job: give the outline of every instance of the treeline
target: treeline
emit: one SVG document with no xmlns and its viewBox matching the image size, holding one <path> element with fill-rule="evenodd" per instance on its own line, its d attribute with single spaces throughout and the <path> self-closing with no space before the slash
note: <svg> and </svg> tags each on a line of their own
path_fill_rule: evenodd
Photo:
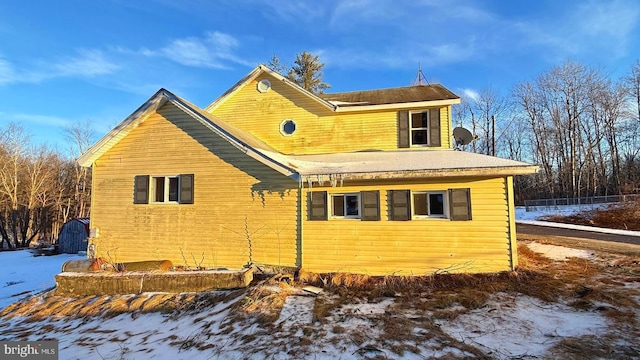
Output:
<svg viewBox="0 0 640 360">
<path fill-rule="evenodd" d="M 479 92 L 463 95 L 463 103 L 454 110 L 454 124 L 469 127 L 478 137 L 476 141 L 465 146 L 465 150 L 500 156 L 540 165 L 540 172 L 534 175 L 517 177 L 515 181 L 517 201 L 540 198 L 596 196 L 640 192 L 640 60 L 621 78 L 613 79 L 601 70 L 577 62 L 569 61 L 553 67 L 533 79 L 517 84 L 506 96 L 489 87 Z"/>
<path fill-rule="evenodd" d="M 90 171 L 77 165 L 74 160 L 80 153 L 89 148 L 91 135 L 90 128 L 83 124 L 67 128 L 65 134 L 70 148 L 67 156 L 58 151 L 45 146 L 36 146 L 31 143 L 28 135 L 23 128 L 15 124 L 10 124 L 4 128 L 0 128 L 0 249 L 9 249 L 27 247 L 33 241 L 48 241 L 57 237 L 61 227 L 65 222 L 76 217 L 89 217 L 91 182 Z"/>
</svg>

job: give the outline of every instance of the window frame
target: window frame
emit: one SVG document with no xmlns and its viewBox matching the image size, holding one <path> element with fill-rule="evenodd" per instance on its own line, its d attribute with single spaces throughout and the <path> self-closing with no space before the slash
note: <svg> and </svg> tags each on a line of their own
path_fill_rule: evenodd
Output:
<svg viewBox="0 0 640 360">
<path fill-rule="evenodd" d="M 450 219 L 449 208 L 448 190 L 427 190 L 423 191 L 411 191 L 411 219 Z M 443 214 L 431 214 L 430 195 L 441 195 L 443 202 Z M 426 195 L 426 203 L 427 215 L 420 214 L 416 214 L 415 195 Z"/>
<path fill-rule="evenodd" d="M 296 133 L 298 129 L 298 125 L 294 119 L 291 118 L 285 119 L 280 123 L 280 134 L 286 137 L 292 136 Z M 287 132 L 285 128 L 289 123 L 293 125 L 294 127 L 293 131 L 291 133 Z"/>
<path fill-rule="evenodd" d="M 409 111 L 408 122 L 409 122 L 408 126 L 409 138 L 409 147 L 428 147 L 432 146 L 430 136 L 431 138 L 431 131 L 430 127 L 431 123 L 431 114 L 429 109 L 425 109 L 423 110 L 417 110 Z M 422 115 L 426 114 L 426 127 L 413 127 L 413 118 L 412 120 L 414 114 L 422 114 Z M 426 131 L 426 143 L 422 144 L 422 143 L 418 144 L 414 143 L 413 138 L 413 134 L 414 130 L 419 131 Z"/>
<path fill-rule="evenodd" d="M 150 180 L 149 189 L 149 204 L 180 204 L 181 180 L 181 175 L 150 175 L 149 180 Z M 156 179 L 161 179 L 159 178 L 164 178 L 164 186 L 163 201 L 156 201 L 156 187 L 157 186 Z M 169 185 L 172 179 L 177 179 L 176 188 L 176 200 L 170 200 L 171 186 Z"/>
<path fill-rule="evenodd" d="M 353 192 L 351 193 L 335 193 L 329 194 L 329 201 L 330 219 L 362 219 L 362 212 L 363 214 L 361 192 Z M 347 215 L 347 204 L 346 197 L 348 196 L 355 196 L 357 200 L 357 207 L 358 215 Z M 343 197 L 343 215 L 335 215 L 334 206 L 334 202 L 336 197 Z"/>
</svg>

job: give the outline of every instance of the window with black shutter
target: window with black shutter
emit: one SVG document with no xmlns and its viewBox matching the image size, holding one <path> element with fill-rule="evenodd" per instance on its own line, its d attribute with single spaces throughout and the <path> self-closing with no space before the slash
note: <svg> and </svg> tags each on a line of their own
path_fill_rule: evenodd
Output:
<svg viewBox="0 0 640 360">
<path fill-rule="evenodd" d="M 404 110 L 398 112 L 398 148 L 421 147 L 437 147 L 441 146 L 440 121 L 440 108 L 433 108 L 433 109 L 409 111 Z"/>
<path fill-rule="evenodd" d="M 183 174 L 176 176 L 158 176 L 140 175 L 135 177 L 134 182 L 134 204 L 150 204 L 169 203 L 194 204 L 194 174 Z"/>
</svg>

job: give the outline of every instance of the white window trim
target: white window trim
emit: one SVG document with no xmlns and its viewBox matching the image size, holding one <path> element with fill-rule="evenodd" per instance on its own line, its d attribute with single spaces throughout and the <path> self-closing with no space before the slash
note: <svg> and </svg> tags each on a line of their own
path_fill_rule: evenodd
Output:
<svg viewBox="0 0 640 360">
<path fill-rule="evenodd" d="M 280 133 L 284 136 L 290 136 L 294 135 L 297 131 L 298 129 L 298 125 L 295 121 L 294 119 L 288 118 L 289 119 L 284 119 L 280 124 Z M 295 128 L 295 130 L 290 134 L 289 135 L 286 131 L 285 133 L 284 127 L 287 122 L 291 122 L 294 124 Z"/>
<path fill-rule="evenodd" d="M 411 201 L 411 211 L 412 219 L 449 219 L 449 206 L 448 191 L 443 190 L 441 191 L 411 191 L 410 197 Z M 427 211 L 430 212 L 430 207 L 428 202 L 429 194 L 441 194 L 443 197 L 443 214 L 433 215 L 419 215 L 415 214 L 414 194 L 427 194 Z"/>
<path fill-rule="evenodd" d="M 180 204 L 180 175 L 150 175 L 149 178 L 150 183 L 149 186 L 149 204 Z M 165 178 L 165 182 L 164 197 L 165 201 L 155 201 L 155 179 L 163 177 Z M 168 185 L 171 178 L 177 178 L 178 182 L 177 187 L 178 185 L 177 192 L 177 201 L 169 201 L 169 196 L 170 186 Z"/>
<path fill-rule="evenodd" d="M 430 131 L 429 127 L 431 119 L 430 118 L 430 112 L 427 108 L 423 110 L 419 110 L 409 111 L 409 141 L 410 147 L 426 147 L 430 146 Z M 427 127 L 421 127 L 413 128 L 412 115 L 419 113 L 427 113 Z M 413 130 L 426 130 L 427 135 L 426 136 L 426 140 L 427 140 L 426 144 L 413 144 Z"/>
<path fill-rule="evenodd" d="M 261 79 L 257 84 L 257 89 L 260 93 L 264 93 L 269 91 L 271 88 L 271 82 L 267 79 Z"/>
<path fill-rule="evenodd" d="M 362 219 L 362 205 L 361 196 L 360 192 L 355 192 L 353 193 L 336 193 L 328 195 L 330 199 L 329 204 L 329 209 L 330 218 L 335 219 Z M 346 205 L 347 207 L 346 198 L 343 204 L 343 210 L 345 214 L 344 216 L 337 216 L 333 214 L 334 204 L 334 196 L 344 196 L 342 197 L 351 196 L 356 196 L 358 203 L 358 215 L 346 215 L 347 211 Z"/>
</svg>

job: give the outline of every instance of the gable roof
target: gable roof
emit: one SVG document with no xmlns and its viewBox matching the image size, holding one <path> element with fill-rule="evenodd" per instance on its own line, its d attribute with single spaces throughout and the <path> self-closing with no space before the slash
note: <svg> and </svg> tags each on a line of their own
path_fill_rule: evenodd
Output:
<svg viewBox="0 0 640 360">
<path fill-rule="evenodd" d="M 253 70 L 205 108 L 206 112 L 211 112 L 224 103 L 236 93 L 263 74 L 267 74 L 282 82 L 312 100 L 332 111 L 339 112 L 360 111 L 390 109 L 401 109 L 411 107 L 443 106 L 460 103 L 460 98 L 440 84 L 372 90 L 317 95 L 301 87 L 287 78 L 261 64 Z"/>
<path fill-rule="evenodd" d="M 241 89 L 248 85 L 262 74 L 267 74 L 286 84 L 295 90 L 301 93 L 312 100 L 317 102 L 322 105 L 331 110 L 335 110 L 335 106 L 329 102 L 306 90 L 290 80 L 262 64 L 260 64 L 253 70 L 235 84 L 219 97 L 207 106 L 204 110 L 210 112 L 222 104 L 234 94 L 238 92 Z"/>
<path fill-rule="evenodd" d="M 295 171 L 264 155 L 263 152 L 274 152 L 277 151 L 255 137 L 230 125 L 177 96 L 165 89 L 160 90 L 89 149 L 77 159 L 78 164 L 84 167 L 90 167 L 96 160 L 107 152 L 141 123 L 168 102 L 176 106 L 209 129 L 212 133 L 221 137 L 249 156 L 263 163 L 286 176 L 294 175 Z"/>
</svg>

